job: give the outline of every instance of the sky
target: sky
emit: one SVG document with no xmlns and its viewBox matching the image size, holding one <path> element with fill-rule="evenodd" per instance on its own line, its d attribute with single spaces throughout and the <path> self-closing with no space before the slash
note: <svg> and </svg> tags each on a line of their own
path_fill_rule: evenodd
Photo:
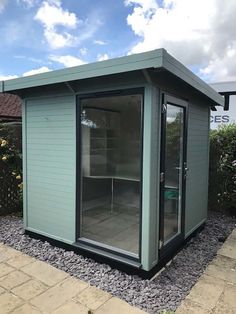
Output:
<svg viewBox="0 0 236 314">
<path fill-rule="evenodd" d="M 85 0 L 0 0 L 0 80 L 8 79 L 40 73 L 71 66 L 100 61 L 155 49 L 164 48 L 187 67 L 207 82 L 231 81 L 236 79 L 236 0 Z"/>
</svg>

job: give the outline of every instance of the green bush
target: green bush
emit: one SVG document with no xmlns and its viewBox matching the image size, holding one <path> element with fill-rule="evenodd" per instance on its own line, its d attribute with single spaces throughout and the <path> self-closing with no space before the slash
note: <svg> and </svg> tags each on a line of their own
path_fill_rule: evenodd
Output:
<svg viewBox="0 0 236 314">
<path fill-rule="evenodd" d="M 209 208 L 213 210 L 220 210 L 227 211 L 235 215 L 236 213 L 236 124 L 232 124 L 227 126 L 223 126 L 216 130 L 211 131 L 210 138 L 210 161 L 209 184 Z"/>
<path fill-rule="evenodd" d="M 21 141 L 21 125 L 12 123 L 0 123 L 0 176 L 6 176 L 6 174 L 9 179 L 9 174 L 16 184 L 13 185 L 17 187 L 17 199 L 14 200 L 20 210 L 22 208 L 23 198 L 23 193 L 22 170 L 22 164 Z M 2 182 L 0 179 L 0 185 Z M 2 204 L 3 207 L 6 204 Z"/>
</svg>

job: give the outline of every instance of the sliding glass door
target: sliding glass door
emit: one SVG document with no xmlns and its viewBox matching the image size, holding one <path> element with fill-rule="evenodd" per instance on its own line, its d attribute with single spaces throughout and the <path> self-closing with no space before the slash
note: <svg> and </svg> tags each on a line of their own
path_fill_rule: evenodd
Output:
<svg viewBox="0 0 236 314">
<path fill-rule="evenodd" d="M 79 239 L 88 243 L 126 254 L 138 256 L 139 252 L 140 225 L 141 161 L 142 150 L 141 129 L 142 101 L 143 95 L 139 92 L 134 92 L 121 95 L 115 94 L 81 98 L 79 102 L 80 108 L 80 149 L 81 153 L 80 182 L 81 182 L 79 222 Z"/>
</svg>

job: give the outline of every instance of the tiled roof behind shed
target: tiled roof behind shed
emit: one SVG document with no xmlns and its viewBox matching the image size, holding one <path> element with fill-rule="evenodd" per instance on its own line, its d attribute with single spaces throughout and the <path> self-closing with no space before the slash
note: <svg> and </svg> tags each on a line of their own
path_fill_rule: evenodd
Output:
<svg viewBox="0 0 236 314">
<path fill-rule="evenodd" d="M 21 100 L 18 96 L 10 94 L 0 93 L 0 117 L 9 117 L 20 118 L 21 116 Z"/>
</svg>

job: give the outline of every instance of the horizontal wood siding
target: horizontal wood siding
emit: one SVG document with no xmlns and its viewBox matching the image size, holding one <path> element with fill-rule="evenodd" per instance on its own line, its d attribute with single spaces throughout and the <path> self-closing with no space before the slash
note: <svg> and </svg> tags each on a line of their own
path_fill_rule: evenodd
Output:
<svg viewBox="0 0 236 314">
<path fill-rule="evenodd" d="M 75 242 L 75 179 L 76 151 L 75 130 L 76 126 L 75 119 L 75 96 L 61 96 L 59 97 L 35 99 L 26 101 L 25 114 L 25 134 L 26 138 L 25 143 L 27 164 L 26 175 L 26 183 L 27 187 L 26 192 L 26 228 L 39 232 L 67 242 Z"/>
<path fill-rule="evenodd" d="M 188 129 L 187 163 L 189 170 L 187 175 L 186 194 L 186 205 L 185 228 L 185 235 L 188 236 L 207 216 L 208 181 L 208 174 L 209 136 L 209 108 L 204 102 L 204 104 L 194 101 L 189 104 Z"/>
</svg>

